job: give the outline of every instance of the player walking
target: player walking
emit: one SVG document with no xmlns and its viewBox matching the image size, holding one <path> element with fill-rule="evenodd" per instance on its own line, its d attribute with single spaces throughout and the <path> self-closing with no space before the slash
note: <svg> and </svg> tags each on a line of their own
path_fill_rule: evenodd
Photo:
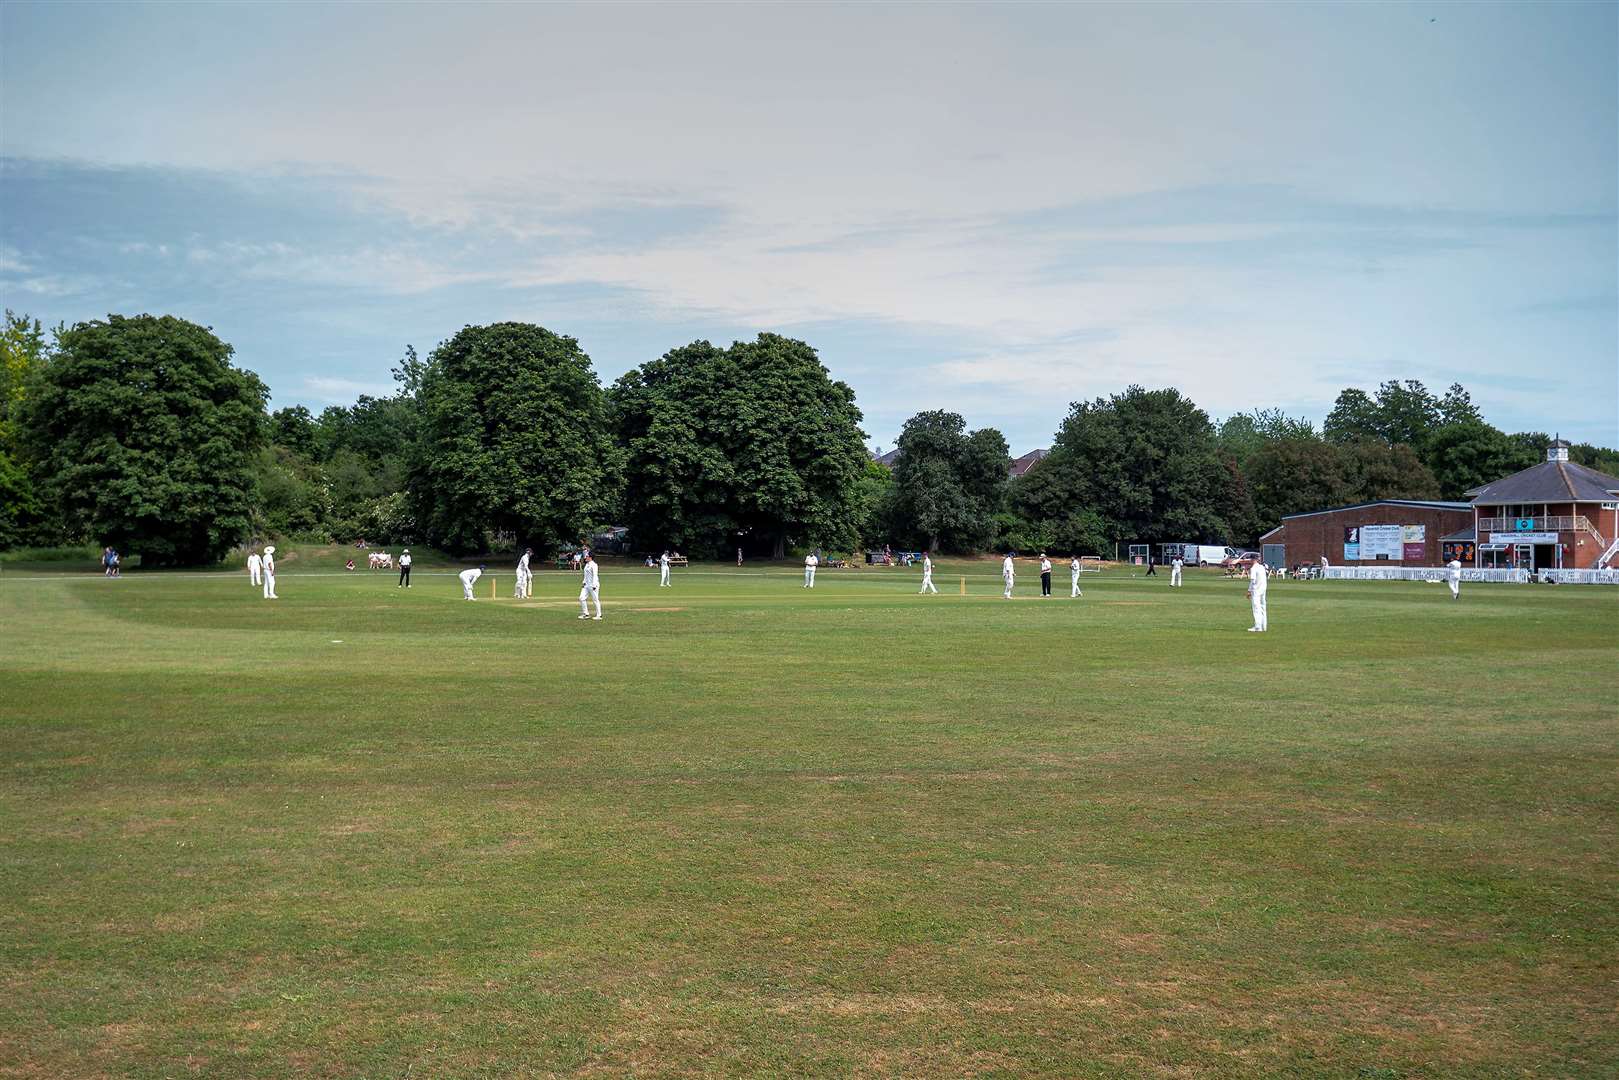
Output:
<svg viewBox="0 0 1619 1080">
<path fill-rule="evenodd" d="M 672 587 L 671 578 L 671 565 L 669 552 L 666 549 L 662 554 L 659 561 L 660 573 L 660 587 Z"/>
<path fill-rule="evenodd" d="M 597 563 L 587 554 L 584 560 L 582 586 L 579 599 L 581 610 L 580 619 L 591 619 L 587 600 L 595 600 L 595 621 L 603 619 L 599 591 L 599 573 Z"/>
<path fill-rule="evenodd" d="M 275 591 L 275 564 L 273 555 L 276 550 L 274 546 L 265 546 L 262 561 L 263 587 L 263 599 L 277 599 L 278 597 Z"/>
<path fill-rule="evenodd" d="M 1247 593 L 1251 601 L 1254 625 L 1249 628 L 1249 632 L 1265 632 L 1268 628 L 1267 598 L 1268 580 L 1268 572 L 1262 561 L 1255 561 L 1249 569 L 1249 584 Z"/>
<path fill-rule="evenodd" d="M 470 568 L 461 572 L 458 576 L 463 588 L 464 599 L 471 602 L 475 599 L 473 591 L 474 585 L 484 572 L 484 566 L 476 568 Z"/>
<path fill-rule="evenodd" d="M 924 553 L 922 563 L 923 572 L 922 585 L 920 594 L 931 592 L 937 594 L 938 590 L 932 580 L 933 570 L 933 564 L 929 554 Z"/>
<path fill-rule="evenodd" d="M 1071 598 L 1082 597 L 1082 591 L 1080 585 L 1081 564 L 1078 555 L 1071 557 L 1070 565 L 1071 579 Z"/>
<path fill-rule="evenodd" d="M 1011 599 L 1015 582 L 1014 553 L 1009 551 L 1004 558 L 1002 566 L 1003 583 L 1004 587 L 1003 598 Z"/>
<path fill-rule="evenodd" d="M 804 587 L 808 589 L 814 589 L 814 584 L 815 572 L 819 562 L 816 552 L 813 551 L 805 557 L 805 578 Z"/>
<path fill-rule="evenodd" d="M 1461 580 L 1462 566 L 1459 560 L 1454 558 L 1446 564 L 1447 570 L 1447 582 L 1454 601 L 1459 599 L 1459 595 Z"/>
</svg>

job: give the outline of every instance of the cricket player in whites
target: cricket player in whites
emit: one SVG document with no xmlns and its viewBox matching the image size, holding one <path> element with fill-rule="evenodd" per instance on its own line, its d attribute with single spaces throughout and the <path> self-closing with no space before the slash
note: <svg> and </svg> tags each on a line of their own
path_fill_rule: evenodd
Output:
<svg viewBox="0 0 1619 1080">
<path fill-rule="evenodd" d="M 468 601 L 475 600 L 473 591 L 474 585 L 484 572 L 484 566 L 476 568 L 470 568 L 461 572 L 458 576 L 463 588 L 464 599 Z"/>
<path fill-rule="evenodd" d="M 659 563 L 660 571 L 660 587 L 672 587 L 671 578 L 671 566 L 669 553 L 666 549 L 660 557 Z"/>
<path fill-rule="evenodd" d="M 262 586 L 262 574 L 263 562 L 259 553 L 253 550 L 247 558 L 247 569 L 250 576 L 250 585 L 254 587 Z"/>
<path fill-rule="evenodd" d="M 526 548 L 519 560 L 516 570 L 516 581 L 514 593 L 515 598 L 524 599 L 531 598 L 532 580 L 532 573 L 530 569 L 530 561 L 532 554 L 532 548 Z"/>
<path fill-rule="evenodd" d="M 1453 559 L 1445 565 L 1447 569 L 1447 582 L 1454 601 L 1459 598 L 1462 570 L 1462 566 L 1458 559 Z"/>
<path fill-rule="evenodd" d="M 593 558 L 587 554 L 584 559 L 582 585 L 579 599 L 581 610 L 580 619 L 591 619 L 587 600 L 595 600 L 595 621 L 603 619 L 599 591 L 599 569 Z"/>
<path fill-rule="evenodd" d="M 1004 590 L 1002 598 L 1011 599 L 1015 582 L 1014 553 L 1009 551 L 1003 559 L 1002 569 Z"/>
<path fill-rule="evenodd" d="M 1171 565 L 1171 579 L 1170 583 L 1171 587 L 1178 587 L 1182 586 L 1182 574 L 1184 563 L 1181 555 L 1176 555 L 1173 559 Z"/>
<path fill-rule="evenodd" d="M 262 561 L 263 587 L 263 598 L 268 599 L 277 599 L 275 588 L 275 566 L 273 555 L 276 550 L 274 546 L 265 546 Z"/>
<path fill-rule="evenodd" d="M 815 574 L 819 561 L 818 557 L 815 551 L 813 551 L 805 557 L 805 576 L 804 587 L 808 589 L 813 589 Z"/>
<path fill-rule="evenodd" d="M 1070 562 L 1071 582 L 1071 598 L 1083 597 L 1080 587 L 1081 564 L 1078 555 L 1073 555 Z"/>
<path fill-rule="evenodd" d="M 937 595 L 938 591 L 932 580 L 933 566 L 930 554 L 924 553 L 922 564 L 923 571 L 922 586 L 919 594 L 931 592 Z"/>
<path fill-rule="evenodd" d="M 1261 560 L 1256 560 L 1252 565 L 1249 572 L 1249 586 L 1247 592 L 1251 602 L 1254 625 L 1249 628 L 1249 632 L 1265 632 L 1268 628 L 1267 598 L 1268 578 L 1268 571 Z"/>
</svg>

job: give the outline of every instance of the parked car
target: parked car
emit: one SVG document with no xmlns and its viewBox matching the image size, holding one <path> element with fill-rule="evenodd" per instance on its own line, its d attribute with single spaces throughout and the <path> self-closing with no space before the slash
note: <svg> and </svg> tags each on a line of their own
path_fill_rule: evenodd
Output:
<svg viewBox="0 0 1619 1080">
<path fill-rule="evenodd" d="M 1247 572 L 1254 564 L 1262 561 L 1262 555 L 1256 551 L 1248 551 L 1234 554 L 1222 560 L 1220 564 L 1225 570 Z"/>
<path fill-rule="evenodd" d="M 1184 560 L 1187 565 L 1205 566 L 1222 564 L 1223 560 L 1240 554 L 1235 548 L 1217 545 L 1193 545 L 1189 544 L 1184 546 Z"/>
</svg>

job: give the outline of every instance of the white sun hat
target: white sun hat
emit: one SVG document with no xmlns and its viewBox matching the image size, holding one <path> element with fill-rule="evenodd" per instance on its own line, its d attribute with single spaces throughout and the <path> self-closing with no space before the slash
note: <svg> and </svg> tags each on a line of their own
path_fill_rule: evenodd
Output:
<svg viewBox="0 0 1619 1080">
<path fill-rule="evenodd" d="M 267 554 L 273 554 L 276 549 L 274 546 L 266 546 L 263 551 Z"/>
</svg>

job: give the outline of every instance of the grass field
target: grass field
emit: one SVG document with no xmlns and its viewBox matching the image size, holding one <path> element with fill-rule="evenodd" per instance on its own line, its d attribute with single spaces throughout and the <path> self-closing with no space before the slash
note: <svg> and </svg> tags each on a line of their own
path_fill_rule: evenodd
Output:
<svg viewBox="0 0 1619 1080">
<path fill-rule="evenodd" d="M 1271 633 L 1252 635 L 1241 583 L 1192 572 L 1183 591 L 1118 570 L 1086 578 L 1084 600 L 1040 599 L 1033 573 L 1003 602 L 993 563 L 942 565 L 939 597 L 919 597 L 911 570 L 824 571 L 810 594 L 795 567 L 694 567 L 660 591 L 654 570 L 607 566 L 605 622 L 578 622 L 574 576 L 541 572 L 533 602 L 512 601 L 508 569 L 470 605 L 446 571 L 398 591 L 390 574 L 283 572 L 277 602 L 261 601 L 242 576 L 3 574 L 0 604 L 0 1075 L 27 1077 L 669 1075 L 1612 1077 L 1619 1069 L 1619 610 L 1613 589 L 1473 585 L 1453 604 L 1443 587 L 1414 583 L 1278 583 L 1271 591 Z"/>
</svg>

